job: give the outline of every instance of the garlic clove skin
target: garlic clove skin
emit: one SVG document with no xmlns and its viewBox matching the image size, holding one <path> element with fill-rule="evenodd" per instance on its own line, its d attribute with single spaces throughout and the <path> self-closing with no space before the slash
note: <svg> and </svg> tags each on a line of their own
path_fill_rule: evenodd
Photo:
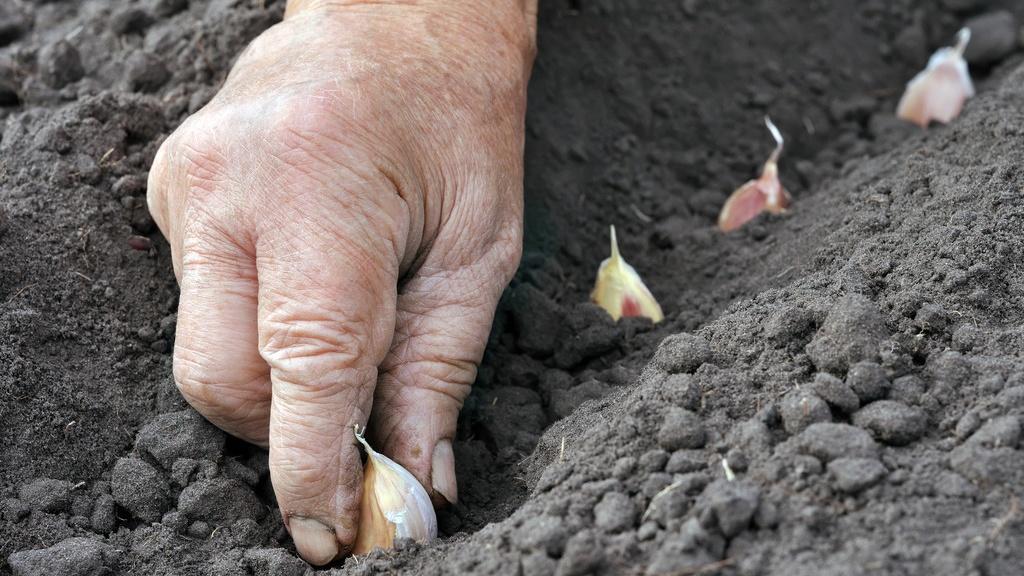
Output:
<svg viewBox="0 0 1024 576">
<path fill-rule="evenodd" d="M 611 255 L 600 264 L 591 300 L 605 310 L 616 321 L 623 317 L 646 317 L 657 323 L 665 318 L 660 306 L 634 268 L 621 257 L 617 243 L 615 227 L 611 225 Z"/>
<path fill-rule="evenodd" d="M 909 82 L 897 108 L 897 117 L 925 128 L 934 120 L 943 123 L 948 123 L 959 115 L 967 99 L 974 96 L 975 92 L 963 54 L 970 39 L 970 29 L 964 28 L 959 31 L 957 45 L 950 48 L 941 48 L 932 55 L 925 70 L 919 73 Z"/>
<path fill-rule="evenodd" d="M 778 214 L 784 212 L 791 202 L 791 197 L 779 181 L 777 161 L 784 147 L 784 140 L 779 130 L 767 116 L 764 121 L 776 142 L 776 147 L 764 165 L 760 177 L 747 182 L 735 190 L 728 198 L 719 215 L 718 226 L 724 233 L 736 230 L 763 212 Z"/>
<path fill-rule="evenodd" d="M 437 536 L 437 520 L 429 495 L 416 478 L 399 464 L 372 449 L 358 430 L 355 437 L 364 447 L 368 456 L 363 473 L 363 491 L 358 532 L 353 548 L 353 554 L 364 554 L 378 548 L 385 549 L 393 548 L 395 540 L 407 538 L 422 542 L 430 541 Z"/>
</svg>

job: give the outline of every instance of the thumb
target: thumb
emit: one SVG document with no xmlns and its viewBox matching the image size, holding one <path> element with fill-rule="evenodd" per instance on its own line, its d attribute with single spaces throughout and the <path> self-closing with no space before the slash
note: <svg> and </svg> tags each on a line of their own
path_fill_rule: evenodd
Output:
<svg viewBox="0 0 1024 576">
<path fill-rule="evenodd" d="M 476 376 L 477 366 L 484 352 L 498 300 L 511 272 L 485 262 L 480 265 L 452 271 L 424 269 L 406 285 L 399 296 L 395 335 L 390 352 L 382 364 L 376 391 L 371 422 L 371 432 L 385 453 L 408 469 L 431 493 L 436 504 L 457 502 L 458 494 L 452 445 L 455 435 L 459 412 Z M 503 267 L 514 270 L 515 255 L 508 258 L 514 264 Z"/>
<path fill-rule="evenodd" d="M 271 481 L 284 519 L 300 555 L 313 565 L 324 565 L 349 551 L 358 529 L 362 473 L 360 454 L 353 436 L 353 425 L 364 426 L 369 414 L 379 364 L 388 350 L 394 326 L 397 270 L 393 244 L 353 230 L 336 235 L 326 226 L 304 226 L 303 230 L 275 234 L 266 242 L 268 257 L 258 258 L 259 288 L 259 332 L 261 353 L 269 366 L 272 392 L 269 433 Z"/>
</svg>

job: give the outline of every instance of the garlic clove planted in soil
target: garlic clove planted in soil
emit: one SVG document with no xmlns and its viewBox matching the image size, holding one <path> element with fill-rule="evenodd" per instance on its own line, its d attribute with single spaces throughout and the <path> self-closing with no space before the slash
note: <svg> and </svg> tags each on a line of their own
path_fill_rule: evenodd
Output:
<svg viewBox="0 0 1024 576">
<path fill-rule="evenodd" d="M 618 246 L 615 227 L 611 225 L 611 255 L 601 263 L 591 297 L 592 301 L 609 313 L 616 322 L 622 317 L 647 317 L 656 323 L 661 321 L 664 317 L 661 307 L 643 282 L 634 268 L 621 257 Z"/>
<path fill-rule="evenodd" d="M 966 100 L 974 95 L 974 89 L 963 54 L 971 37 L 969 28 L 962 28 L 957 35 L 957 44 L 953 47 L 941 48 L 932 55 L 925 70 L 919 73 L 909 82 L 897 108 L 897 117 L 926 128 L 932 120 L 944 123 L 950 122 L 960 114 Z"/>
<path fill-rule="evenodd" d="M 784 140 L 780 132 L 769 117 L 765 117 L 765 123 L 776 142 L 776 147 L 765 163 L 759 178 L 749 181 L 734 191 L 727 200 L 719 215 L 718 225 L 721 230 L 727 232 L 736 230 L 763 212 L 778 214 L 784 212 L 790 203 L 790 196 L 779 180 L 777 163 L 784 146 Z"/>
<path fill-rule="evenodd" d="M 392 548 L 396 540 L 408 538 L 421 542 L 431 541 L 437 535 L 437 520 L 429 495 L 415 477 L 399 464 L 372 449 L 357 428 L 355 436 L 365 449 L 368 456 L 363 473 L 363 490 L 358 531 L 352 554 L 365 554 L 377 548 L 386 549 Z"/>
</svg>

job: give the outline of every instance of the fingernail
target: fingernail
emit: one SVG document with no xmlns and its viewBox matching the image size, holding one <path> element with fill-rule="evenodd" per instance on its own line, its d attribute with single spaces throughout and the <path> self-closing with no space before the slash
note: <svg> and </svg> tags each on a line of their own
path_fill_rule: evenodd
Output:
<svg viewBox="0 0 1024 576">
<path fill-rule="evenodd" d="M 451 504 L 457 503 L 458 492 L 456 478 L 453 448 L 450 440 L 442 439 L 435 446 L 432 457 L 432 488 Z"/>
<path fill-rule="evenodd" d="M 314 566 L 321 566 L 329 563 L 337 556 L 339 551 L 337 539 L 333 529 L 318 521 L 313 519 L 298 517 L 292 517 L 289 522 L 289 528 L 297 550 L 301 557 Z"/>
</svg>

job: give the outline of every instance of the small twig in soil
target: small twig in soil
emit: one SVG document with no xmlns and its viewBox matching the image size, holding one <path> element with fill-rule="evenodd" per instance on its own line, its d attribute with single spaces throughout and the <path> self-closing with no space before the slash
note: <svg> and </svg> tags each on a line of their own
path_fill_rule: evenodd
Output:
<svg viewBox="0 0 1024 576">
<path fill-rule="evenodd" d="M 795 266 L 789 266 L 781 272 L 771 278 L 774 279 L 778 279 L 784 276 L 790 272 L 794 270 Z"/>
<path fill-rule="evenodd" d="M 809 135 L 814 135 L 816 131 L 816 127 L 814 125 L 812 120 L 807 116 L 803 116 L 802 119 L 805 129 Z"/>
<path fill-rule="evenodd" d="M 638 219 L 644 223 L 650 223 L 654 220 L 649 216 L 641 211 L 635 204 L 630 204 L 630 208 L 631 208 Z"/>
<path fill-rule="evenodd" d="M 4 305 L 9 304 L 13 301 L 24 292 L 30 288 L 34 287 L 37 284 L 33 283 L 25 286 L 20 289 L 4 302 Z"/>
<path fill-rule="evenodd" d="M 1006 514 L 999 519 L 989 535 L 989 540 L 993 540 L 1013 521 L 1020 511 L 1020 500 L 1014 495 L 1011 500 L 1009 509 Z"/>
<path fill-rule="evenodd" d="M 90 282 L 94 282 L 94 280 L 88 276 L 78 271 L 74 271 L 74 275 L 75 274 L 85 279 Z"/>
<path fill-rule="evenodd" d="M 727 459 L 723 457 L 721 460 L 721 464 L 725 473 L 726 480 L 730 482 L 735 481 L 735 474 L 730 465 L 729 464 Z"/>
<path fill-rule="evenodd" d="M 566 437 L 562 435 L 561 442 L 560 451 L 558 460 L 560 463 L 564 461 L 565 447 L 566 441 Z"/>
<path fill-rule="evenodd" d="M 660 498 L 683 485 L 682 481 L 676 481 L 664 488 L 655 495 L 648 504 L 647 508 L 641 518 L 641 523 L 643 523 L 651 513 L 653 504 Z"/>
<path fill-rule="evenodd" d="M 101 157 L 98 162 L 98 164 L 102 166 L 104 163 L 110 156 L 116 150 L 113 148 L 111 148 L 105 152 Z"/>
</svg>

